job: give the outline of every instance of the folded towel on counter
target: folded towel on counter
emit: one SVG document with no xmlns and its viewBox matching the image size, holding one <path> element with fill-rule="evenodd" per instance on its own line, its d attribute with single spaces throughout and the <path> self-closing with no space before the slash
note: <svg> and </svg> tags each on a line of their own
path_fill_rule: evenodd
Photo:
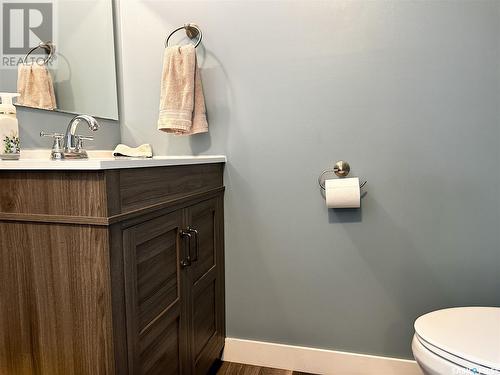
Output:
<svg viewBox="0 0 500 375">
<path fill-rule="evenodd" d="M 151 144 L 144 144 L 134 148 L 128 146 L 123 144 L 118 144 L 113 152 L 113 156 L 120 156 L 137 157 L 141 157 L 150 158 L 153 156 Z"/>
<path fill-rule="evenodd" d="M 46 66 L 46 65 L 35 64 L 26 65 L 21 63 L 18 67 L 18 72 L 17 91 L 21 94 L 16 103 L 24 106 L 52 110 L 56 108 L 56 101 L 53 82 L 51 75 Z"/>
<path fill-rule="evenodd" d="M 206 109 L 200 74 L 199 70 L 197 66 L 195 48 L 191 43 L 182 47 L 178 46 L 166 47 L 164 54 L 164 59 L 161 86 L 160 109 L 158 124 L 158 129 L 169 133 L 173 133 L 179 135 L 190 135 L 200 133 L 208 132 L 208 125 L 206 115 Z"/>
</svg>

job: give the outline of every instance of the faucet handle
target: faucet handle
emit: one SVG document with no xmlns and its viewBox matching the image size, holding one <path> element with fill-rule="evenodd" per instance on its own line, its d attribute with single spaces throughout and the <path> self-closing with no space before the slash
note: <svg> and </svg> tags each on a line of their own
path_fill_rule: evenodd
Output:
<svg viewBox="0 0 500 375">
<path fill-rule="evenodd" d="M 90 136 L 75 135 L 75 136 L 77 139 L 78 140 L 88 140 L 93 141 L 94 139 L 94 137 Z"/>
<path fill-rule="evenodd" d="M 43 131 L 40 132 L 40 137 L 52 137 L 54 140 L 52 147 L 51 154 L 51 159 L 54 160 L 60 160 L 64 158 L 63 152 L 62 149 L 61 141 L 64 137 L 64 135 L 59 133 L 46 133 Z"/>
<path fill-rule="evenodd" d="M 75 135 L 76 141 L 76 149 L 78 150 L 82 150 L 83 148 L 83 140 L 88 140 L 93 141 L 94 139 L 94 137 L 89 136 Z"/>
<path fill-rule="evenodd" d="M 40 131 L 40 137 L 51 137 L 55 139 L 61 139 L 65 136 L 63 134 L 59 133 L 47 133 L 43 131 Z"/>
</svg>

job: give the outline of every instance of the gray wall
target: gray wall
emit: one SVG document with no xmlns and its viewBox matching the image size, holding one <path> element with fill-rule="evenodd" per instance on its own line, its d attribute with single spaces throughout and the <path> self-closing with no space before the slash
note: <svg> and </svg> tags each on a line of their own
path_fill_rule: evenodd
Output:
<svg viewBox="0 0 500 375">
<path fill-rule="evenodd" d="M 46 138 L 40 138 L 39 134 L 41 130 L 48 132 L 53 132 L 64 133 L 69 122 L 75 116 L 71 114 L 22 107 L 17 107 L 17 115 L 19 123 L 21 147 L 23 149 L 30 149 L 51 148 L 52 144 L 52 139 Z M 103 150 L 112 150 L 120 141 L 120 126 L 118 122 L 113 120 L 106 120 L 97 118 L 101 126 L 96 133 L 89 131 L 87 127 L 80 124 L 78 134 L 90 135 L 94 136 L 94 141 L 88 141 L 84 144 L 86 149 Z"/>
<path fill-rule="evenodd" d="M 127 144 L 152 143 L 156 154 L 227 153 L 229 160 L 226 170 L 226 272 L 228 336 L 409 358 L 413 320 L 422 313 L 443 307 L 465 305 L 500 305 L 500 126 L 500 2 L 496 1 L 187 1 L 147 1 L 125 0 L 120 3 L 123 75 L 122 137 Z M 210 134 L 186 138 L 174 138 L 156 131 L 163 41 L 169 31 L 186 22 L 198 22 L 204 33 L 204 47 L 198 49 L 209 114 Z M 340 158 L 350 162 L 355 174 L 369 181 L 361 210 L 327 211 L 315 181 L 319 173 Z"/>
</svg>

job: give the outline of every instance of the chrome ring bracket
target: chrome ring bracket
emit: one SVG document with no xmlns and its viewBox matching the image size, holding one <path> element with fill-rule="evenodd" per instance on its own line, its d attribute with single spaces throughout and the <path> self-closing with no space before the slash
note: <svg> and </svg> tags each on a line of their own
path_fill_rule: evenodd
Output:
<svg viewBox="0 0 500 375">
<path fill-rule="evenodd" d="M 198 41 L 194 44 L 195 48 L 201 43 L 203 35 L 201 30 L 198 25 L 197 25 L 193 23 L 187 23 L 182 26 L 177 28 L 170 33 L 167 37 L 165 41 L 165 47 L 169 47 L 169 41 L 173 34 L 174 34 L 179 31 L 184 29 L 186 33 L 187 36 L 191 39 L 198 37 Z"/>
<path fill-rule="evenodd" d="M 50 41 L 46 41 L 48 42 L 40 42 L 38 46 L 31 48 L 25 56 L 22 61 L 25 66 L 27 64 L 27 60 L 30 54 L 31 54 L 35 51 L 40 48 L 45 50 L 47 52 L 48 56 L 43 60 L 43 64 L 46 65 L 53 57 L 55 53 L 55 44 Z"/>
</svg>

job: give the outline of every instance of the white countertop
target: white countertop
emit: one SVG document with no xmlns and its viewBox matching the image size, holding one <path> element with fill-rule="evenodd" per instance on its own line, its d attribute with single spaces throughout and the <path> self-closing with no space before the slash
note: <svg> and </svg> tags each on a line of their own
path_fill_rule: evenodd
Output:
<svg viewBox="0 0 500 375">
<path fill-rule="evenodd" d="M 218 163 L 226 162 L 226 155 L 221 155 L 178 156 L 155 156 L 151 158 L 112 157 L 112 151 L 88 151 L 89 158 L 81 160 L 50 160 L 50 150 L 26 150 L 21 152 L 21 158 L 18 160 L 0 160 L 0 170 L 96 170 L 119 169 L 184 165 Z"/>
</svg>

